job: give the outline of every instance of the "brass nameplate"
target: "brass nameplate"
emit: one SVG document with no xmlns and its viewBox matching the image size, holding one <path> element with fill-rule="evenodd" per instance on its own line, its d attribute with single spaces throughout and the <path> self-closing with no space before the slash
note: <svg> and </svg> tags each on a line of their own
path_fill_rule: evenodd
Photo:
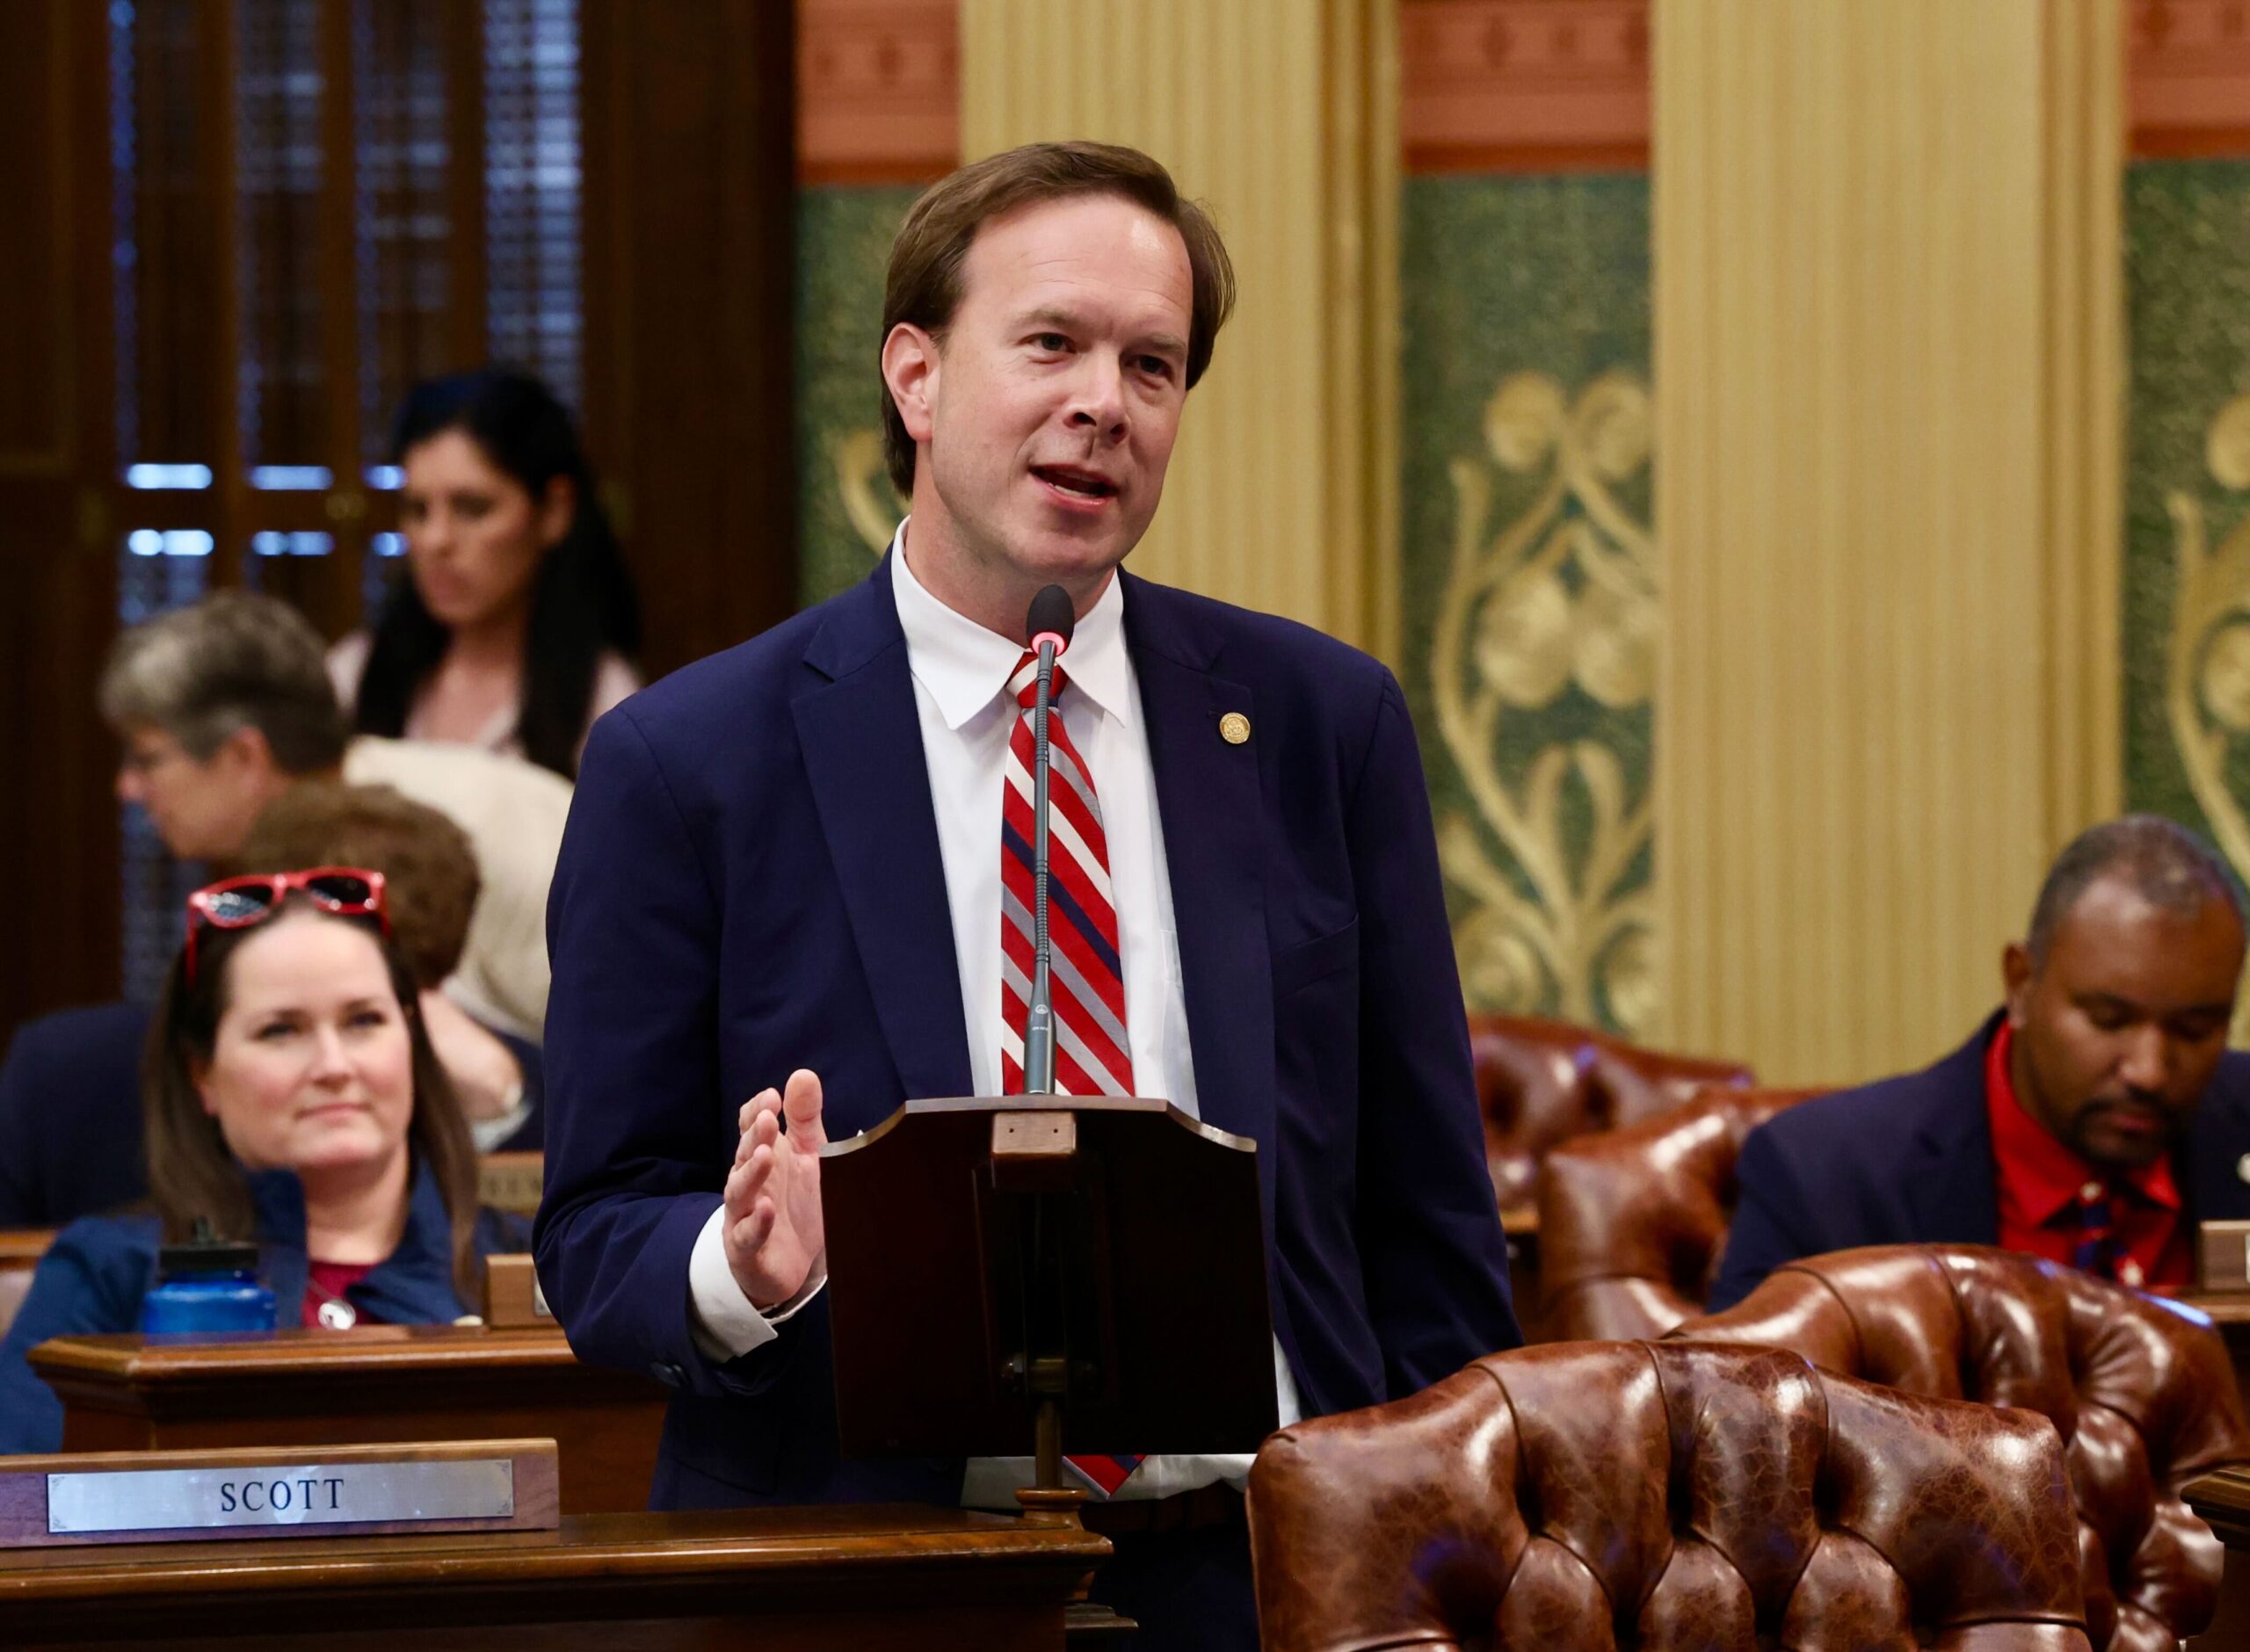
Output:
<svg viewBox="0 0 2250 1652">
<path fill-rule="evenodd" d="M 1077 1120 L 1075 1115 L 1065 1110 L 997 1112 L 993 1116 L 991 1151 L 995 1157 L 1068 1157 L 1077 1151 Z"/>
<path fill-rule="evenodd" d="M 504 1459 L 476 1460 L 365 1464 L 308 1462 L 299 1466 L 54 1474 L 47 1475 L 48 1532 L 56 1535 L 236 1526 L 447 1522 L 506 1518 L 514 1513 L 512 1463 Z"/>
<path fill-rule="evenodd" d="M 271 1447 L 63 1455 L 0 1460 L 0 1547 L 90 1543 L 206 1541 L 216 1539 L 384 1533 L 553 1530 L 560 1518 L 555 1448 L 550 1440 L 488 1440 L 372 1446 Z"/>
</svg>

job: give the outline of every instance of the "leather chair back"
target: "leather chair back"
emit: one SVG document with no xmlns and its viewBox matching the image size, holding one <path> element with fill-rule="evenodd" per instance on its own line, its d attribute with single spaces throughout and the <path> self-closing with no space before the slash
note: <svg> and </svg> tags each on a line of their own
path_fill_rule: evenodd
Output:
<svg viewBox="0 0 2250 1652">
<path fill-rule="evenodd" d="M 1559 1144 L 1544 1160 L 1536 1185 L 1543 1302 L 1538 1318 L 1543 1340 L 1657 1337 L 1702 1310 L 1737 1201 L 1736 1165 L 1749 1132 L 1781 1111 L 1821 1092 L 1812 1090 L 1717 1088 L 1640 1124 Z"/>
<path fill-rule="evenodd" d="M 1637 1343 L 1576 1343 L 1492 1355 L 1409 1399 L 1296 1425 L 1269 1438 L 1251 1474 L 1248 1503 L 1262 1643 L 1269 1652 L 1359 1652 L 1415 1647 L 1572 1652 L 1577 1648 L 1928 1646 L 1970 1652 L 2084 1652 L 2078 1572 L 2061 1443 L 2043 1417 L 1905 1395 L 1817 1371 L 1782 1351 Z"/>
<path fill-rule="evenodd" d="M 1484 1014 L 1470 1017 L 1473 1063 L 1485 1130 L 1488 1166 L 1502 1212 L 1530 1207 L 1537 1164 L 1557 1142 L 1582 1134 L 1615 1128 L 1667 1110 L 1713 1085 L 1746 1085 L 1753 1082 L 1750 1070 L 1738 1062 L 1677 1055 L 1643 1049 L 1586 1027 L 1549 1018 Z"/>
<path fill-rule="evenodd" d="M 2170 1647 L 2210 1622 L 2224 1566 L 2222 1546 L 2179 1496 L 2186 1482 L 2224 1465 L 2250 1461 L 2250 1435 L 2226 1347 L 2203 1315 L 2056 1264 L 1984 1246 L 1874 1246 L 1804 1259 L 1779 1269 L 1732 1309 L 1681 1325 L 1675 1337 L 1784 1347 L 1826 1367 L 1910 1393 L 2029 1409 L 2050 1418 L 2065 1442 L 2075 1503 L 2088 1627 L 2094 1648 L 2123 1652 Z"/>
</svg>

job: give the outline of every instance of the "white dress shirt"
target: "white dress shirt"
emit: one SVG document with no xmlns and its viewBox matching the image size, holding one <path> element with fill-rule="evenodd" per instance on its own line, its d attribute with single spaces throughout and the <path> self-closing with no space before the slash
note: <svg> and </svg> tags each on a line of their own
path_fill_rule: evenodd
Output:
<svg viewBox="0 0 2250 1652">
<path fill-rule="evenodd" d="M 1024 648 L 946 606 L 916 579 L 905 549 L 909 525 L 902 524 L 891 547 L 892 586 L 908 654 L 947 885 L 974 1089 L 978 1095 L 1001 1094 L 1001 816 L 1008 746 L 1018 708 L 1005 689 Z M 1115 578 L 1078 624 L 1063 664 L 1069 684 L 1057 711 L 1092 775 L 1107 839 L 1136 1090 L 1200 1118 L 1165 854 L 1136 675 L 1122 634 L 1122 588 Z M 699 1344 L 716 1359 L 744 1353 L 774 1337 L 773 1326 L 811 1298 L 818 1281 L 768 1318 L 746 1301 L 724 1259 L 721 1210 L 700 1234 L 689 1270 Z M 1223 1479 L 1239 1487 L 1252 1462 L 1249 1455 L 1145 1458 L 1117 1495 L 1119 1499 L 1164 1496 Z M 1012 1508 L 1012 1490 L 1032 1482 L 1029 1459 L 971 1460 L 962 1500 L 970 1506 Z M 1274 1355 L 1281 1423 L 1285 1427 L 1301 1416 L 1296 1388 L 1277 1340 Z"/>
</svg>

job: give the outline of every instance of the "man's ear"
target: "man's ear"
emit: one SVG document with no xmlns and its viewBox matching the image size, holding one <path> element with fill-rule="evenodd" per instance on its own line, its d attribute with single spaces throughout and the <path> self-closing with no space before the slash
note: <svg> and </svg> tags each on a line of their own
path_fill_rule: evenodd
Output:
<svg viewBox="0 0 2250 1652">
<path fill-rule="evenodd" d="M 884 341 L 881 359 L 882 373 L 909 437 L 919 446 L 932 440 L 934 402 L 938 395 L 941 353 L 935 337 L 910 322 L 896 323 Z"/>
<path fill-rule="evenodd" d="M 539 541 L 542 548 L 552 547 L 568 534 L 578 504 L 576 480 L 567 475 L 558 475 L 549 479 L 539 504 L 537 527 Z"/>
<path fill-rule="evenodd" d="M 2021 943 L 2011 943 L 2004 949 L 2002 963 L 2007 1018 L 2010 1027 L 2020 1029 L 2028 1018 L 2029 1001 L 2035 970 L 2026 948 Z"/>
</svg>

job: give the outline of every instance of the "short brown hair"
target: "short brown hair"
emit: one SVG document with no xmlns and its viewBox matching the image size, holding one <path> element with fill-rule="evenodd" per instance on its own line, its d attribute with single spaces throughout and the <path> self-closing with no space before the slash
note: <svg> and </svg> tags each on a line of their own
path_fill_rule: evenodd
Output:
<svg viewBox="0 0 2250 1652">
<path fill-rule="evenodd" d="M 280 599 L 249 591 L 226 590 L 131 627 L 116 639 L 100 681 L 99 698 L 103 716 L 120 735 L 144 726 L 170 735 L 198 762 L 207 760 L 229 737 L 245 727 L 260 730 L 279 770 L 294 776 L 331 769 L 340 764 L 350 731 L 325 667 L 322 639 L 305 618 Z"/>
<path fill-rule="evenodd" d="M 451 818 L 385 786 L 360 786 L 330 780 L 308 780 L 297 784 L 265 806 L 236 860 L 236 871 L 264 873 L 324 866 L 358 866 L 383 873 L 391 931 L 420 989 L 434 989 L 458 968 L 481 880 L 470 840 Z"/>
<path fill-rule="evenodd" d="M 989 221 L 1029 204 L 1085 195 L 1113 194 L 1143 208 L 1177 229 L 1185 243 L 1191 270 L 1192 313 L 1185 382 L 1192 389 L 1208 365 L 1216 337 L 1235 303 L 1235 273 L 1219 232 L 1203 206 L 1182 196 L 1165 166 L 1138 150 L 1117 145 L 1074 141 L 1024 145 L 960 168 L 924 192 L 912 205 L 894 241 L 886 285 L 881 340 L 900 323 L 911 323 L 935 337 L 943 335 L 962 300 L 962 269 L 977 232 Z M 916 452 L 885 381 L 882 393 L 884 450 L 890 478 L 902 494 L 911 494 Z"/>
</svg>

